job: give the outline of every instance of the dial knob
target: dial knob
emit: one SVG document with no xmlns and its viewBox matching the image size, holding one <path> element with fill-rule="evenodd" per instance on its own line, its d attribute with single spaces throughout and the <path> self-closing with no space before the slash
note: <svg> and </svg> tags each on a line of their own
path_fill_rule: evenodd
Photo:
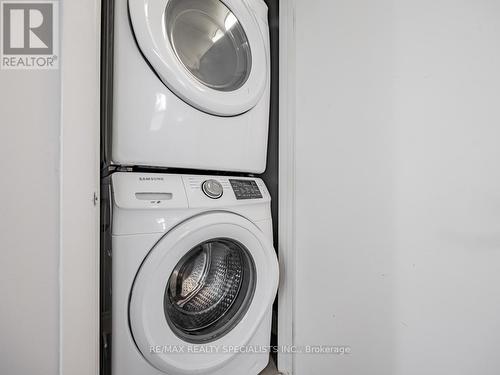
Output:
<svg viewBox="0 0 500 375">
<path fill-rule="evenodd" d="M 204 181 L 202 184 L 202 189 L 203 191 L 209 198 L 216 199 L 220 198 L 223 194 L 223 188 L 221 184 L 216 180 L 212 179 L 211 179 Z"/>
</svg>

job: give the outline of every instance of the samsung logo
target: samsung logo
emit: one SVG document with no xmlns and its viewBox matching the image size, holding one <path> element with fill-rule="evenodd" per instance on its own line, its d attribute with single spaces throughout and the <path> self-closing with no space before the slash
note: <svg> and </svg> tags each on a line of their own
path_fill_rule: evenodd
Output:
<svg viewBox="0 0 500 375">
<path fill-rule="evenodd" d="M 164 181 L 164 178 L 162 177 L 139 177 L 139 181 Z"/>
</svg>

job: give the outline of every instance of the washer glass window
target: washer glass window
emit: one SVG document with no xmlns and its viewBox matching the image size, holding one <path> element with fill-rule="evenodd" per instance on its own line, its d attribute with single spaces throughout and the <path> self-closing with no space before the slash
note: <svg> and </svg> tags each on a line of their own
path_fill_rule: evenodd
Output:
<svg viewBox="0 0 500 375">
<path fill-rule="evenodd" d="M 251 68 L 252 62 L 251 51 L 245 31 L 236 17 L 225 4 L 218 0 L 170 0 L 166 8 L 165 17 L 166 28 L 169 40 L 179 60 L 194 77 L 208 87 L 221 91 L 233 91 L 241 87 L 247 81 Z"/>
<path fill-rule="evenodd" d="M 236 326 L 248 309 L 254 293 L 256 280 L 255 265 L 249 252 L 242 244 L 233 240 L 222 238 L 207 241 L 193 248 L 178 262 L 170 276 L 165 290 L 164 303 L 164 311 L 167 322 L 177 336 L 188 342 L 201 343 L 215 340 L 223 336 Z"/>
</svg>

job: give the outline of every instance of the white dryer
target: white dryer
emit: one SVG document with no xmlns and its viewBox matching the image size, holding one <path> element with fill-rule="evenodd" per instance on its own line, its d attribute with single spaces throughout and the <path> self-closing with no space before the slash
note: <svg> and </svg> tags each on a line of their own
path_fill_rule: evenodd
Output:
<svg viewBox="0 0 500 375">
<path fill-rule="evenodd" d="M 278 283 L 278 263 L 272 243 L 272 231 L 269 194 L 261 179 L 137 173 L 115 173 L 112 177 L 113 202 L 112 207 L 112 271 L 113 275 L 112 314 L 112 373 L 120 375 L 202 374 L 209 375 L 258 374 L 268 363 L 272 306 Z"/>
<path fill-rule="evenodd" d="M 270 51 L 267 7 L 262 0 L 117 0 L 115 7 L 114 46 L 113 107 L 110 163 L 122 165 L 137 165 L 260 173 L 265 170 L 268 132 L 270 91 Z"/>
</svg>

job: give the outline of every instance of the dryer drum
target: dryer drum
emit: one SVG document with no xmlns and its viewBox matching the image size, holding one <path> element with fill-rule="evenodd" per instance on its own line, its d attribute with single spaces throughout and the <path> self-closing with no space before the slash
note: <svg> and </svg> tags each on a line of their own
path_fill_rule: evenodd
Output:
<svg viewBox="0 0 500 375">
<path fill-rule="evenodd" d="M 256 277 L 254 263 L 249 252 L 242 244 L 230 239 L 212 239 L 196 246 L 192 249 L 178 262 L 170 276 L 165 290 L 164 305 L 165 315 L 168 323 L 176 335 L 188 342 L 197 343 L 212 341 L 226 334 L 239 322 L 246 312 L 251 302 L 255 288 Z"/>
</svg>

